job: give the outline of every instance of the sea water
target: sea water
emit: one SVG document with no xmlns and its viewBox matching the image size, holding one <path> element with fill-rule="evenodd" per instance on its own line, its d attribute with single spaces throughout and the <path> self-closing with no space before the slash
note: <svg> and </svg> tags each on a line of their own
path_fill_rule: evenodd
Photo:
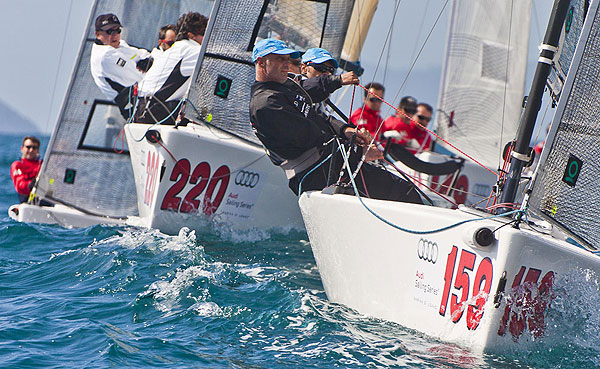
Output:
<svg viewBox="0 0 600 369">
<path fill-rule="evenodd" d="M 549 344 L 541 342 L 526 353 L 508 353 L 501 355 L 477 355 L 465 348 L 442 342 L 396 324 L 362 315 L 351 309 L 327 300 L 305 232 L 235 234 L 222 229 L 211 229 L 198 233 L 183 229 L 174 237 L 153 230 L 103 225 L 80 229 L 67 229 L 52 225 L 16 223 L 7 216 L 7 208 L 17 200 L 9 174 L 10 163 L 19 157 L 21 137 L 0 135 L 0 205 L 0 368 L 74 367 L 79 368 L 135 367 L 264 368 L 588 368 L 600 366 L 598 290 L 578 281 L 578 275 L 564 282 L 564 293 L 558 295 L 551 307 L 547 323 L 551 329 L 569 326 L 564 341 Z"/>
</svg>

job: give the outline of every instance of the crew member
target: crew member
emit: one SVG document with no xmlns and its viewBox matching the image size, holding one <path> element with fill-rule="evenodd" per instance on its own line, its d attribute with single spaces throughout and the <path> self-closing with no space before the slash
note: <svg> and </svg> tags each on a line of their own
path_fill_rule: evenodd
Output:
<svg viewBox="0 0 600 369">
<path fill-rule="evenodd" d="M 419 103 L 416 111 L 411 122 L 411 128 L 406 138 L 407 142 L 406 146 L 408 150 L 415 154 L 421 152 L 431 150 L 432 139 L 431 135 L 426 128 L 429 124 L 432 118 L 433 110 L 432 106 L 426 103 Z"/>
<path fill-rule="evenodd" d="M 352 152 L 351 163 L 355 166 L 364 152 L 367 161 L 382 158 L 381 152 L 368 144 L 371 138 L 366 130 L 357 130 L 338 120 L 315 110 L 313 106 L 313 100 L 307 91 L 287 77 L 290 56 L 297 57 L 297 52 L 289 48 L 283 41 L 274 39 L 263 39 L 254 46 L 252 59 L 255 64 L 256 80 L 251 89 L 250 112 L 250 120 L 258 137 L 265 147 L 272 162 L 284 170 L 289 181 L 289 187 L 296 193 L 312 190 L 321 190 L 336 181 L 342 165 L 340 160 L 331 160 L 328 156 L 333 150 L 333 138 L 337 137 L 344 141 L 354 137 L 355 142 L 363 146 L 362 150 Z M 367 191 L 372 198 L 397 200 L 421 203 L 420 197 L 415 191 L 413 186 L 393 175 L 366 162 L 361 169 L 365 180 L 356 181 L 359 189 L 364 195 Z M 358 77 L 351 82 L 358 83 Z"/>
<path fill-rule="evenodd" d="M 340 76 L 334 76 L 335 72 L 338 67 L 338 63 L 327 50 L 320 48 L 310 48 L 303 54 L 301 67 L 302 75 L 309 79 L 318 77 L 322 77 L 314 81 L 324 84 L 329 80 L 334 80 L 339 77 L 341 83 L 342 81 L 358 78 L 354 72 L 349 72 L 345 73 Z M 315 108 L 323 113 L 327 113 L 325 102 L 316 103 Z M 321 87 L 327 89 L 326 84 Z M 336 89 L 342 86 L 335 86 Z M 302 86 L 306 89 L 308 87 Z"/>
<path fill-rule="evenodd" d="M 389 117 L 385 120 L 381 129 L 381 136 L 388 131 L 396 131 L 398 137 L 392 139 L 391 142 L 395 144 L 401 144 L 406 147 L 406 137 L 411 128 L 411 121 L 417 110 L 417 100 L 411 96 L 406 96 L 401 99 L 396 112 L 395 115 Z"/>
<path fill-rule="evenodd" d="M 172 24 L 167 24 L 159 29 L 159 36 L 158 43 L 157 47 L 153 48 L 151 52 L 152 58 L 156 59 L 160 56 L 173 45 L 176 40 L 176 26 Z"/>
<path fill-rule="evenodd" d="M 140 99 L 136 113 L 135 121 L 139 123 L 154 123 L 175 124 L 181 105 L 180 101 L 186 96 L 191 83 L 190 78 L 196 66 L 208 20 L 205 16 L 195 12 L 188 12 L 180 17 L 176 25 L 178 31 L 177 40 L 162 56 L 157 58 L 140 85 L 139 91 Z"/>
<path fill-rule="evenodd" d="M 31 190 L 35 182 L 35 180 L 41 168 L 42 161 L 39 157 L 40 142 L 38 138 L 31 136 L 23 138 L 21 149 L 21 159 L 12 163 L 11 168 L 11 176 L 20 202 L 27 202 Z"/>
<path fill-rule="evenodd" d="M 382 104 L 382 100 L 384 97 L 385 89 L 382 84 L 376 82 L 372 82 L 365 85 L 366 90 L 364 91 L 365 97 L 365 105 L 357 109 L 351 114 L 350 119 L 358 128 L 364 128 L 368 130 L 373 137 L 380 133 L 379 129 L 383 122 L 383 118 L 380 116 L 380 112 Z"/>
<path fill-rule="evenodd" d="M 91 73 L 96 84 L 107 98 L 117 104 L 124 118 L 129 119 L 132 109 L 131 101 L 134 85 L 142 79 L 144 73 L 152 63 L 152 59 L 148 51 L 130 46 L 120 38 L 121 30 L 121 23 L 115 14 L 100 14 L 95 20 L 95 33 L 96 39 L 92 48 L 90 60 Z"/>
</svg>

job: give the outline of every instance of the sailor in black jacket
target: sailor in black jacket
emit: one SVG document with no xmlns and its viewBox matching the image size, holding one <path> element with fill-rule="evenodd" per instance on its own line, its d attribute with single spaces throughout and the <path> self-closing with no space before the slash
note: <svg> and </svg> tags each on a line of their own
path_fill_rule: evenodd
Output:
<svg viewBox="0 0 600 369">
<path fill-rule="evenodd" d="M 336 181 L 342 165 L 340 154 L 336 153 L 338 160 L 325 160 L 332 151 L 334 135 L 344 142 L 354 136 L 355 142 L 365 148 L 351 155 L 351 162 L 357 163 L 366 151 L 366 161 L 382 158 L 381 152 L 373 146 L 366 148 L 371 140 L 367 131 L 358 131 L 343 122 L 315 110 L 312 104 L 326 99 L 331 92 L 345 84 L 359 83 L 356 76 L 345 82 L 338 78 L 305 79 L 302 86 L 287 77 L 290 55 L 297 53 L 280 40 L 264 39 L 255 44 L 252 57 L 256 67 L 256 82 L 252 85 L 250 105 L 250 119 L 256 133 L 274 164 L 280 166 L 285 171 L 291 189 L 296 193 L 312 190 L 320 190 Z M 366 163 L 361 170 L 366 181 L 357 181 L 358 189 L 364 194 L 369 193 L 369 197 L 422 203 L 412 185 L 375 166 Z"/>
</svg>

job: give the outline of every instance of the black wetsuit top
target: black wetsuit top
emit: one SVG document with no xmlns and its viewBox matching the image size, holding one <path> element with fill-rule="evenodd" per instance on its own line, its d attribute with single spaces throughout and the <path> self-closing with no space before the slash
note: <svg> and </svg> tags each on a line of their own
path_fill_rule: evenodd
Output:
<svg viewBox="0 0 600 369">
<path fill-rule="evenodd" d="M 279 166 L 280 162 L 277 157 L 284 159 L 295 159 L 309 149 L 321 146 L 332 138 L 334 134 L 344 139 L 344 129 L 349 126 L 341 121 L 315 110 L 312 104 L 322 101 L 329 97 L 330 93 L 341 87 L 341 76 L 321 76 L 301 81 L 302 87 L 289 79 L 283 84 L 276 82 L 255 82 L 251 88 L 250 113 L 250 120 L 259 139 L 270 152 L 271 160 Z"/>
</svg>

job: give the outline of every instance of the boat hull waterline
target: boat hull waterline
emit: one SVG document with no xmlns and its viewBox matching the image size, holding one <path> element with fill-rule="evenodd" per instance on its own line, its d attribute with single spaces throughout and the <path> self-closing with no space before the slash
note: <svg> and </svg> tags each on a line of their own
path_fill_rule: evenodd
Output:
<svg viewBox="0 0 600 369">
<path fill-rule="evenodd" d="M 497 229 L 509 221 L 506 217 L 465 223 L 449 230 L 425 235 L 411 234 L 395 229 L 372 216 L 355 197 L 346 195 L 330 195 L 309 191 L 301 196 L 300 205 L 312 248 L 327 296 L 332 302 L 341 303 L 367 315 L 395 322 L 434 337 L 479 351 L 525 350 L 538 339 L 551 339 L 544 319 L 553 299 L 553 284 L 557 277 L 578 271 L 591 271 L 590 275 L 599 275 L 600 260 L 596 255 L 561 240 L 530 230 L 521 230 L 508 226 Z M 388 221 L 413 230 L 433 230 L 463 221 L 483 217 L 474 211 L 444 209 L 420 205 L 363 199 L 369 207 Z M 479 246 L 473 239 L 475 232 L 483 227 L 495 230 L 493 242 L 488 247 Z M 560 327 L 552 327 L 551 334 L 560 331 Z M 352 220 L 339 214 L 353 214 Z"/>
</svg>

